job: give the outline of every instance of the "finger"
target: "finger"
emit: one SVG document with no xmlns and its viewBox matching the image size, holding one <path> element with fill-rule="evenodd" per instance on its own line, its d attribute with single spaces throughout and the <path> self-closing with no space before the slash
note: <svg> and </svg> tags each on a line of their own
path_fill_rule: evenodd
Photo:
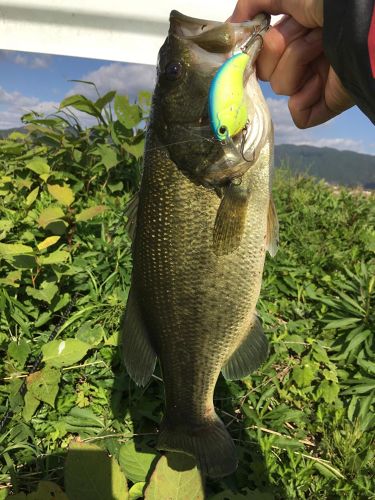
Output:
<svg viewBox="0 0 375 500">
<path fill-rule="evenodd" d="M 308 30 L 289 16 L 285 16 L 281 21 L 268 31 L 264 37 L 264 42 L 262 50 L 258 58 L 257 64 L 258 74 L 262 80 L 269 80 L 283 54 L 289 45 L 295 40 L 303 36 Z"/>
<path fill-rule="evenodd" d="M 350 96 L 343 87 L 336 74 L 330 67 L 327 78 L 323 78 L 321 74 L 317 74 L 308 81 L 303 88 L 289 99 L 289 109 L 295 124 L 300 128 L 306 128 L 315 126 L 324 123 L 345 110 L 350 108 L 354 104 Z"/>
<path fill-rule="evenodd" d="M 318 27 L 323 25 L 323 0 L 307 0 L 303 1 L 299 0 L 239 0 L 230 19 L 233 22 L 239 22 L 251 19 L 261 12 L 266 12 L 272 14 L 287 14 L 292 15 L 298 21 L 305 26 L 311 28 Z"/>
<path fill-rule="evenodd" d="M 312 72 L 311 68 L 313 63 L 323 52 L 322 30 L 318 28 L 309 32 L 306 36 L 295 40 L 287 46 L 269 79 L 271 86 L 275 93 L 290 96 L 297 92 L 311 76 Z"/>
</svg>

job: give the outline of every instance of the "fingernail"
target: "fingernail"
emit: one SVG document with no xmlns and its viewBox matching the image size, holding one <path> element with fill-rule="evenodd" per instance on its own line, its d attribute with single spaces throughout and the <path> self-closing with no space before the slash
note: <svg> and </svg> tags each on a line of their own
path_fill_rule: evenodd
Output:
<svg viewBox="0 0 375 500">
<path fill-rule="evenodd" d="M 318 41 L 318 40 L 322 40 L 322 29 L 318 28 L 310 31 L 304 38 L 306 42 L 310 43 L 314 43 Z"/>
</svg>

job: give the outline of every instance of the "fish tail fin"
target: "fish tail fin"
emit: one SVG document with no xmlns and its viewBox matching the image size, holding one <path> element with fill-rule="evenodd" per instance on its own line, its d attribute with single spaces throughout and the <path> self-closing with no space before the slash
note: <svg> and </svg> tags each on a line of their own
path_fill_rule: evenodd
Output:
<svg viewBox="0 0 375 500">
<path fill-rule="evenodd" d="M 238 463 L 234 444 L 229 434 L 222 421 L 217 417 L 213 420 L 192 427 L 187 424 L 173 425 L 169 425 L 168 420 L 164 420 L 159 436 L 157 448 L 161 450 L 182 452 L 195 457 L 198 467 L 202 474 L 215 478 L 223 477 L 232 473 L 236 470 Z"/>
</svg>

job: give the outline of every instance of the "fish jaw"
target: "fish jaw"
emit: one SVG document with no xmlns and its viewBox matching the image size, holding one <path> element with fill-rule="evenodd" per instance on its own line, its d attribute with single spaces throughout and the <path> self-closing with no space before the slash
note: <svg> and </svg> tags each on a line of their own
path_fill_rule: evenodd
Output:
<svg viewBox="0 0 375 500">
<path fill-rule="evenodd" d="M 256 33 L 261 32 L 267 23 L 267 16 L 261 14 L 253 20 L 242 23 L 223 23 L 191 18 L 172 10 L 169 34 L 159 53 L 157 82 L 154 95 L 155 132 L 169 153 L 170 157 L 181 171 L 193 181 L 202 185 L 215 187 L 223 185 L 229 180 L 239 177 L 248 169 L 249 165 L 244 159 L 241 153 L 242 132 L 238 133 L 230 144 L 223 144 L 215 138 L 210 126 L 209 113 L 209 89 L 213 78 L 220 67 Z M 246 79 L 251 80 L 256 53 L 261 45 L 260 34 L 249 49 L 249 68 L 246 72 Z M 247 96 L 249 88 L 246 84 L 243 112 L 250 123 L 254 112 L 254 104 Z M 179 63 L 182 68 L 180 77 L 174 81 L 170 81 L 167 74 L 171 63 Z"/>
</svg>

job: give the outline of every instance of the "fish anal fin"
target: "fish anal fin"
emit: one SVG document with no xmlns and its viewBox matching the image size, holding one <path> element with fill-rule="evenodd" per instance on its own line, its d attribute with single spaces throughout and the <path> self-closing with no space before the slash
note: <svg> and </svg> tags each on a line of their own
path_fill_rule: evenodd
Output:
<svg viewBox="0 0 375 500">
<path fill-rule="evenodd" d="M 237 380 L 245 377 L 260 367 L 262 363 L 266 360 L 268 353 L 268 341 L 258 317 L 254 314 L 254 319 L 247 335 L 239 346 L 234 352 L 223 367 L 222 373 L 226 380 Z"/>
<path fill-rule="evenodd" d="M 154 371 L 157 356 L 151 344 L 146 328 L 142 319 L 137 300 L 133 289 L 131 288 L 129 294 L 128 300 L 121 325 L 122 344 L 123 354 L 123 358 L 126 369 L 131 378 L 140 386 L 145 386 L 151 377 Z"/>
<path fill-rule="evenodd" d="M 270 197 L 268 213 L 267 218 L 267 227 L 266 242 L 267 250 L 273 258 L 276 254 L 278 249 L 279 239 L 279 224 L 276 209 L 272 197 Z"/>
<path fill-rule="evenodd" d="M 241 186 L 231 185 L 225 188 L 224 195 L 218 209 L 215 222 L 213 234 L 213 248 L 216 255 L 226 255 L 231 253 L 239 247 L 243 236 L 246 220 L 249 197 L 248 193 Z"/>
</svg>

